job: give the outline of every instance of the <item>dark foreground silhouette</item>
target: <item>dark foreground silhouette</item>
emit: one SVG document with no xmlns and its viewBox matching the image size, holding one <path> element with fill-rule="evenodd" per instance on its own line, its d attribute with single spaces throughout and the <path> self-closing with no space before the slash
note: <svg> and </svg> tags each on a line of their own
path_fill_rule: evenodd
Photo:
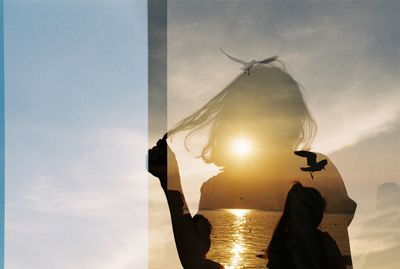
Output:
<svg viewBox="0 0 400 269">
<path fill-rule="evenodd" d="M 175 241 L 180 261 L 184 269 L 223 269 L 222 265 L 206 258 L 206 255 L 210 249 L 211 243 L 210 236 L 212 227 L 208 219 L 203 216 L 198 214 L 192 217 L 189 211 L 182 191 L 178 168 L 175 156 L 167 144 L 165 135 L 162 139 L 158 141 L 156 146 L 149 150 L 148 155 L 149 162 L 148 169 L 151 174 L 159 178 L 162 187 L 166 196 L 169 208 L 172 224 Z"/>
<path fill-rule="evenodd" d="M 304 187 L 299 183 L 295 183 L 288 193 L 283 214 L 276 227 L 270 243 L 267 250 L 267 254 L 269 261 L 267 267 L 271 269 L 346 269 L 345 263 L 338 247 L 330 235 L 317 229 L 322 220 L 325 206 L 325 202 L 321 195 L 316 189 L 308 187 Z"/>
</svg>

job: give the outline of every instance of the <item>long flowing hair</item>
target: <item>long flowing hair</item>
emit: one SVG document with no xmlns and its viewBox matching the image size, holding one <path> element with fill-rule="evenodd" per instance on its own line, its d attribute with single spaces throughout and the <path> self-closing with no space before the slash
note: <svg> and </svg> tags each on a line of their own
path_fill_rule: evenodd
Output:
<svg viewBox="0 0 400 269">
<path fill-rule="evenodd" d="M 168 131 L 168 135 L 173 135 L 179 132 L 188 131 L 184 141 L 186 149 L 190 150 L 188 144 L 191 137 L 205 128 L 209 126 L 209 131 L 208 140 L 201 152 L 200 156 L 206 163 L 215 162 L 215 158 L 214 154 L 216 147 L 220 144 L 219 135 L 223 126 L 230 123 L 230 119 L 241 117 L 244 122 L 251 120 L 251 117 L 256 118 L 261 118 L 274 117 L 277 110 L 282 114 L 286 113 L 285 118 L 296 117 L 296 128 L 286 132 L 294 132 L 295 140 L 293 148 L 304 149 L 309 149 L 314 138 L 317 129 L 316 124 L 311 115 L 303 97 L 302 86 L 293 79 L 282 67 L 270 66 L 259 66 L 251 70 L 250 75 L 242 74 L 238 76 L 225 88 L 202 107 L 194 113 L 180 121 L 175 127 Z M 257 110 L 257 113 L 249 113 L 247 112 Z"/>
</svg>

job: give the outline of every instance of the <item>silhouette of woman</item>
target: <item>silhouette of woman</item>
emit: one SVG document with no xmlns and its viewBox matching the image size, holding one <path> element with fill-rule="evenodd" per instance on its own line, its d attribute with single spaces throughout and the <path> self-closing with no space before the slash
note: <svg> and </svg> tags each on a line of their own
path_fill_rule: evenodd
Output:
<svg viewBox="0 0 400 269">
<path fill-rule="evenodd" d="M 330 235 L 317 229 L 322 220 L 325 206 L 325 201 L 316 189 L 302 186 L 301 183 L 295 183 L 288 193 L 283 213 L 276 227 L 269 245 L 267 249 L 267 254 L 269 261 L 267 267 L 271 269 L 345 269 L 346 267 L 339 249 L 335 242 Z"/>
<path fill-rule="evenodd" d="M 356 205 L 348 196 L 340 174 L 330 160 L 324 171 L 315 173 L 315 180 L 311 180 L 309 173 L 300 171 L 300 168 L 306 166 L 306 159 L 293 153 L 294 150 L 309 150 L 316 132 L 316 125 L 310 114 L 302 94 L 300 85 L 286 72 L 281 68 L 274 66 L 257 66 L 251 70 L 251 75 L 241 74 L 223 90 L 200 109 L 176 125 L 168 134 L 173 135 L 179 132 L 188 131 L 184 142 L 187 147 L 191 137 L 203 129 L 209 127 L 209 133 L 207 142 L 201 153 L 202 159 L 207 163 L 213 163 L 224 168 L 224 172 L 209 180 L 203 184 L 200 208 L 241 208 L 282 209 L 286 195 L 293 178 L 305 185 L 309 185 L 319 190 L 329 200 L 328 211 L 345 212 L 354 213 Z M 246 156 L 241 156 L 232 149 L 237 138 L 246 138 L 253 147 L 251 152 Z M 317 159 L 327 158 L 321 154 L 317 154 Z M 265 190 L 269 190 L 266 196 Z"/>
<path fill-rule="evenodd" d="M 293 153 L 296 150 L 309 150 L 316 132 L 316 125 L 311 116 L 303 97 L 300 85 L 281 67 L 260 65 L 253 68 L 249 75 L 243 73 L 236 77 L 230 84 L 196 112 L 184 119 L 168 132 L 168 136 L 181 132 L 187 132 L 185 139 L 185 146 L 189 149 L 190 139 L 204 129 L 208 128 L 209 132 L 205 145 L 200 155 L 206 163 L 212 163 L 224 168 L 223 172 L 203 183 L 201 190 L 199 209 L 238 208 L 269 210 L 283 210 L 287 193 L 294 178 L 305 186 L 312 187 L 319 190 L 328 201 L 327 212 L 338 212 L 354 214 L 356 203 L 348 197 L 345 186 L 339 173 L 333 164 L 322 154 L 317 154 L 317 162 L 322 158 L 327 159 L 327 164 L 323 171 L 315 172 L 312 180 L 308 172 L 303 172 L 300 168 L 306 166 L 306 159 Z M 245 140 L 246 150 L 235 150 L 235 148 L 244 148 L 236 142 Z M 347 227 L 342 231 L 347 237 Z"/>
</svg>

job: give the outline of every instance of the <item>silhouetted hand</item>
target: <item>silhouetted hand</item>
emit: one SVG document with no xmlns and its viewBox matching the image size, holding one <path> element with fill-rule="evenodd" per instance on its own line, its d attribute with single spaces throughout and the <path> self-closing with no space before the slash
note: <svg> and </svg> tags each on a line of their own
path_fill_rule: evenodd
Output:
<svg viewBox="0 0 400 269">
<path fill-rule="evenodd" d="M 167 134 L 165 134 L 162 139 L 158 140 L 155 146 L 148 151 L 148 170 L 151 174 L 160 179 L 160 182 L 163 189 L 166 190 L 168 189 L 168 179 L 175 179 L 171 177 L 173 177 L 176 172 L 179 176 L 177 162 L 174 154 L 170 148 L 167 143 Z"/>
</svg>

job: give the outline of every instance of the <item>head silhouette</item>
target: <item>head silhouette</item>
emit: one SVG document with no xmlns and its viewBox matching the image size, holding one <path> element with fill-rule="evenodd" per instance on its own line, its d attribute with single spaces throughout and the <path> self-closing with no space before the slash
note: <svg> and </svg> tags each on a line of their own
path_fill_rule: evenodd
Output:
<svg viewBox="0 0 400 269">
<path fill-rule="evenodd" d="M 205 257 L 209 250 L 211 246 L 211 241 L 210 237 L 212 228 L 212 226 L 208 219 L 202 215 L 198 214 L 197 214 L 193 217 L 193 221 L 195 225 L 197 234 L 199 239 L 200 239 L 198 247 L 199 247 L 201 255 Z"/>
<path fill-rule="evenodd" d="M 221 166 L 228 166 L 232 160 L 231 144 L 236 137 L 248 137 L 257 150 L 273 153 L 283 148 L 291 150 L 298 148 L 308 149 L 315 134 L 316 126 L 310 114 L 303 97 L 300 85 L 286 72 L 281 68 L 275 67 L 259 66 L 252 69 L 250 75 L 242 74 L 237 77 L 224 89 L 200 109 L 180 122 L 176 127 L 169 131 L 169 135 L 181 131 L 189 131 L 185 141 L 186 144 L 191 136 L 203 128 L 209 127 L 209 133 L 208 140 L 202 151 L 201 156 L 206 162 L 211 162 Z"/>
<path fill-rule="evenodd" d="M 325 209 L 326 204 L 325 200 L 322 196 L 319 191 L 314 188 L 308 187 L 304 187 L 300 182 L 296 182 L 292 187 L 288 194 L 285 204 L 283 215 L 285 216 L 286 224 L 287 228 L 298 226 L 298 224 L 302 223 L 302 225 L 307 224 L 312 228 L 317 228 L 320 224 L 323 218 L 323 214 Z"/>
<path fill-rule="evenodd" d="M 391 209 L 394 209 L 398 207 L 400 200 L 400 187 L 397 183 L 393 182 L 386 182 L 378 187 L 377 192 L 376 207 L 379 211 L 383 211 Z"/>
<path fill-rule="evenodd" d="M 271 262 L 284 259 L 286 248 L 286 241 L 288 238 L 287 234 L 300 233 L 306 233 L 306 231 L 317 230 L 317 228 L 320 224 L 323 218 L 323 215 L 326 204 L 325 200 L 322 196 L 319 191 L 314 188 L 308 187 L 303 187 L 301 183 L 296 182 L 290 190 L 287 196 L 283 213 L 275 229 L 271 240 L 267 250 L 267 255 Z"/>
</svg>

